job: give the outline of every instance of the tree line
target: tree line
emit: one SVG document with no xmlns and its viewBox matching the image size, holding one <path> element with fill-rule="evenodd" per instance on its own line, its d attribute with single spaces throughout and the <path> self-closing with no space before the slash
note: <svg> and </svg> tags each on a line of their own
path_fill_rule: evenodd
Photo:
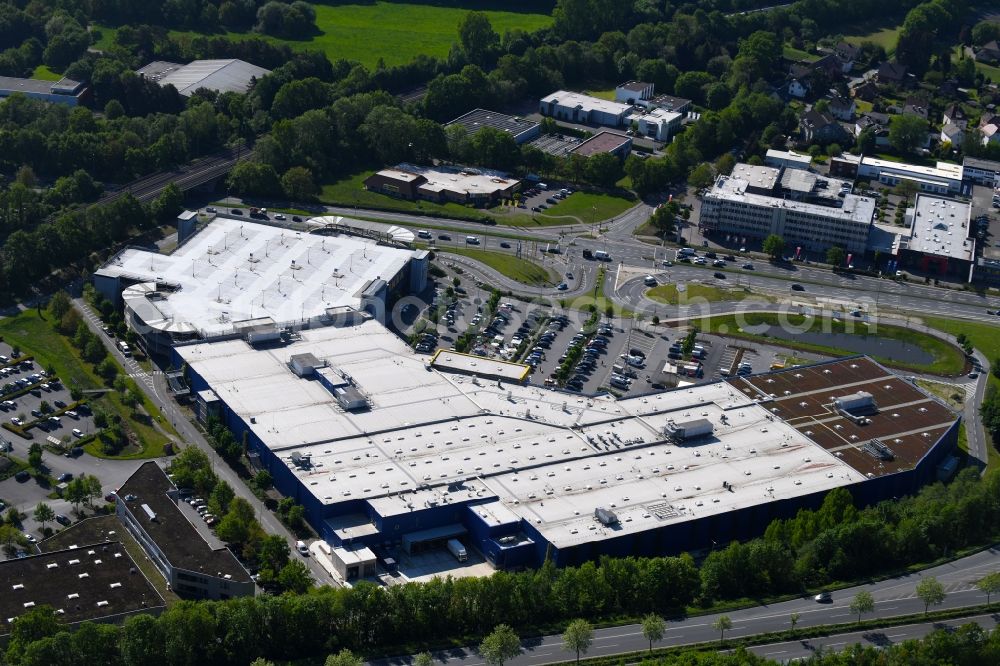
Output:
<svg viewBox="0 0 1000 666">
<path fill-rule="evenodd" d="M 712 551 L 699 566 L 689 555 L 647 558 L 604 558 L 575 567 L 557 568 L 549 562 L 535 571 L 497 571 L 489 577 L 449 579 L 384 587 L 361 581 L 352 588 L 314 588 L 306 593 L 176 605 L 159 618 L 133 618 L 120 627 L 101 629 L 108 634 L 108 663 L 131 663 L 123 646 L 147 645 L 149 664 L 201 663 L 244 664 L 255 657 L 279 660 L 297 659 L 346 650 L 368 655 L 403 645 L 471 642 L 503 623 L 521 632 L 582 619 L 682 615 L 689 607 L 745 598 L 756 599 L 890 572 L 911 563 L 930 561 L 965 547 L 990 542 L 1000 530 L 1000 473 L 991 471 L 981 478 L 970 468 L 949 484 L 933 484 L 913 496 L 858 509 L 845 489 L 831 490 L 818 510 L 803 510 L 793 519 L 772 522 L 763 537 Z M 284 569 L 273 570 L 281 558 L 280 537 L 265 537 L 240 499 L 216 479 L 202 453 L 189 447 L 176 458 L 171 468 L 177 485 L 193 488 L 224 516 L 218 534 L 276 579 L 280 590 Z M 43 663 L 22 658 L 30 642 L 59 632 L 56 623 L 44 635 L 22 627 L 19 619 L 7 657 L 14 663 Z"/>
</svg>

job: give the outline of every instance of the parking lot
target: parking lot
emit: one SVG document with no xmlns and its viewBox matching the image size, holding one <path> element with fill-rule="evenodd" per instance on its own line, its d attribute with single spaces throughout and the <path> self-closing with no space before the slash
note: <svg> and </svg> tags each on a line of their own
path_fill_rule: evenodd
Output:
<svg viewBox="0 0 1000 666">
<path fill-rule="evenodd" d="M 58 516 L 71 517 L 73 507 L 65 500 L 51 497 L 60 483 L 85 474 L 101 479 L 103 493 L 109 493 L 121 485 L 137 466 L 135 461 L 117 461 L 94 458 L 75 446 L 77 442 L 95 432 L 93 415 L 87 405 L 75 405 L 69 390 L 54 376 L 34 362 L 28 363 L 29 350 L 21 350 L 17 358 L 9 344 L 0 342 L 0 404 L 0 419 L 9 423 L 31 426 L 27 431 L 33 438 L 28 439 L 6 429 L 0 430 L 0 436 L 10 457 L 23 464 L 28 460 L 30 446 L 37 443 L 43 446 L 40 478 L 13 473 L 15 468 L 8 469 L 10 476 L 0 481 L 0 499 L 6 507 L 16 507 L 22 515 L 21 530 L 35 538 L 42 536 L 40 526 L 31 515 L 39 502 L 47 503 Z M 57 528 L 58 524 L 50 521 L 46 527 Z"/>
</svg>

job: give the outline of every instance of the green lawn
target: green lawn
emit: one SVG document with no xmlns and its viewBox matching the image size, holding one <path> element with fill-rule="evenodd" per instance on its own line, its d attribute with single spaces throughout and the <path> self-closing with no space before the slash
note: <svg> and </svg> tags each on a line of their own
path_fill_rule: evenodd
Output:
<svg viewBox="0 0 1000 666">
<path fill-rule="evenodd" d="M 601 99 L 612 101 L 614 101 L 615 97 L 615 88 L 608 88 L 610 89 L 594 90 L 589 90 L 585 91 L 585 94 Z"/>
<path fill-rule="evenodd" d="M 455 203 L 440 204 L 424 201 L 411 201 L 399 199 L 375 192 L 364 190 L 363 181 L 374 172 L 366 171 L 348 177 L 334 183 L 323 185 L 320 200 L 329 205 L 368 207 L 406 212 L 420 212 L 430 215 L 438 215 L 448 217 L 470 218 L 478 220 L 492 219 L 492 217 L 480 210 Z"/>
<path fill-rule="evenodd" d="M 888 56 L 892 56 L 897 43 L 901 25 L 882 25 L 868 31 L 860 30 L 853 33 L 845 31 L 845 40 L 850 43 L 855 44 L 860 44 L 867 41 L 872 42 L 883 47 Z"/>
<path fill-rule="evenodd" d="M 615 303 L 609 298 L 602 295 L 595 297 L 592 293 L 570 298 L 566 298 L 559 301 L 561 307 L 585 312 L 591 310 L 592 305 L 597 313 L 605 317 L 609 305 L 613 307 L 614 317 L 621 318 L 629 318 L 634 316 L 633 312 Z"/>
<path fill-rule="evenodd" d="M 995 66 L 984 63 L 976 62 L 975 65 L 976 70 L 980 72 L 986 77 L 996 83 L 1000 83 L 1000 67 Z M 953 64 L 962 58 L 961 45 L 956 45 L 952 50 L 951 56 Z"/>
<path fill-rule="evenodd" d="M 923 322 L 928 326 L 953 335 L 964 333 L 970 340 L 973 346 L 977 349 L 993 364 L 1000 358 L 1000 326 L 987 323 L 932 317 L 922 317 Z M 1000 382 L 991 373 L 990 382 L 1000 388 Z"/>
<path fill-rule="evenodd" d="M 957 375 L 964 371 L 965 363 L 964 354 L 957 347 L 931 335 L 903 327 L 880 323 L 877 329 L 877 337 L 900 340 L 913 344 L 932 355 L 935 360 L 928 365 L 915 365 L 873 355 L 876 360 L 889 366 L 942 375 Z M 751 334 L 743 330 L 735 315 L 721 315 L 700 320 L 708 332 L 722 332 L 730 336 L 833 356 L 847 356 L 857 353 L 822 345 L 781 339 L 764 335 Z M 771 313 L 746 313 L 741 315 L 743 324 L 749 325 L 779 325 L 779 316 Z M 830 321 L 830 331 L 838 333 L 850 333 L 861 336 L 868 335 L 865 328 L 859 325 L 849 329 L 843 320 Z M 801 327 L 807 321 L 802 315 L 788 315 L 787 320 L 792 326 Z M 811 323 L 808 330 L 818 329 L 824 322 L 816 318 L 811 318 Z"/>
<path fill-rule="evenodd" d="M 741 289 L 726 289 L 708 285 L 694 284 L 687 284 L 684 291 L 679 292 L 675 284 L 667 284 L 654 287 L 646 291 L 646 296 L 652 300 L 670 305 L 687 304 L 694 302 L 713 302 L 742 300 L 750 296 L 751 292 Z"/>
<path fill-rule="evenodd" d="M 62 74 L 57 73 L 48 68 L 46 65 L 42 64 L 35 69 L 30 78 L 40 80 L 53 81 L 57 81 L 62 78 Z"/>
<path fill-rule="evenodd" d="M 583 223 L 590 224 L 609 219 L 619 215 L 632 208 L 635 204 L 634 200 L 620 196 L 596 193 L 575 192 L 563 200 L 549 208 L 542 214 L 537 215 L 542 218 L 563 218 L 556 222 L 562 224 Z"/>
<path fill-rule="evenodd" d="M 443 6 L 438 2 L 425 4 L 375 0 L 351 4 L 314 4 L 318 34 L 304 36 L 299 40 L 285 40 L 264 36 L 269 41 L 286 44 L 295 50 L 322 50 L 332 60 L 342 58 L 360 62 L 371 69 L 381 60 L 388 65 L 406 64 L 419 54 L 446 58 L 453 43 L 457 42 L 457 25 L 469 9 Z M 517 28 L 532 32 L 552 24 L 551 16 L 539 13 L 486 10 L 494 31 L 502 35 L 505 31 Z M 105 48 L 113 43 L 114 28 L 98 26 L 103 33 L 95 48 Z M 249 33 L 225 33 L 226 37 L 237 40 L 262 35 Z M 198 37 L 196 32 L 171 31 L 172 37 Z"/>
<path fill-rule="evenodd" d="M 40 314 L 37 310 L 27 310 L 16 316 L 0 320 L 0 336 L 8 343 L 18 345 L 24 354 L 32 354 L 39 365 L 46 368 L 53 367 L 64 385 L 71 388 L 76 387 L 82 390 L 105 388 L 102 382 L 80 358 L 78 352 L 67 339 L 57 333 L 49 323 L 47 313 Z M 132 459 L 162 456 L 169 439 L 162 430 L 176 436 L 176 432 L 147 397 L 143 396 L 143 407 L 149 416 L 160 424 L 160 430 L 133 415 L 130 409 L 123 405 L 118 394 L 111 391 L 99 397 L 88 398 L 92 407 L 120 416 L 141 441 L 141 450 L 126 450 L 121 457 Z"/>
<path fill-rule="evenodd" d="M 507 277 L 529 286 L 554 286 L 559 278 L 548 269 L 534 262 L 505 253 L 469 248 L 439 248 L 434 251 L 440 254 L 458 254 L 478 261 L 493 269 Z"/>
<path fill-rule="evenodd" d="M 799 62 L 797 61 L 813 62 L 819 59 L 820 56 L 812 54 L 802 50 L 786 45 L 784 45 L 782 51 L 783 57 L 789 60 Z"/>
</svg>

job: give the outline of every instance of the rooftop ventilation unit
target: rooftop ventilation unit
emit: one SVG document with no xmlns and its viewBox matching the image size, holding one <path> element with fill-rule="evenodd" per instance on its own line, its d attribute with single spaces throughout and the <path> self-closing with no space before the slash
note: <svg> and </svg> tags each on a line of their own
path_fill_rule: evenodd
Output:
<svg viewBox="0 0 1000 666">
<path fill-rule="evenodd" d="M 860 391 L 856 393 L 839 397 L 834 399 L 833 403 L 836 410 L 840 412 L 846 412 L 853 416 L 862 416 L 877 413 L 878 409 L 872 394 L 864 391 Z"/>
<path fill-rule="evenodd" d="M 601 507 L 595 508 L 594 517 L 605 526 L 612 526 L 619 523 L 619 518 L 613 511 Z"/>
<path fill-rule="evenodd" d="M 664 427 L 664 434 L 671 439 L 678 442 L 688 441 L 713 434 L 714 430 L 713 424 L 708 419 L 698 419 L 679 423 L 671 421 Z"/>
<path fill-rule="evenodd" d="M 884 461 L 892 461 L 895 457 L 894 452 L 884 443 L 877 439 L 873 438 L 862 447 L 863 450 L 874 458 Z"/>
</svg>

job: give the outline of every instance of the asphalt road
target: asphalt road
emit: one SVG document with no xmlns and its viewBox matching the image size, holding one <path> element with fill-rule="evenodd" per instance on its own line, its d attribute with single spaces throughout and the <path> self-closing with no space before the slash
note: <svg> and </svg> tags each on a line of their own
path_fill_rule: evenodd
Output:
<svg viewBox="0 0 1000 666">
<path fill-rule="evenodd" d="M 726 613 L 732 621 L 732 628 L 726 634 L 726 638 L 739 638 L 790 628 L 790 614 L 799 613 L 798 628 L 851 622 L 855 616 L 848 610 L 853 596 L 861 590 L 868 590 L 875 599 L 875 612 L 864 616 L 865 620 L 921 613 L 925 610 L 924 605 L 915 595 L 915 586 L 924 576 L 935 576 L 946 590 L 946 599 L 937 609 L 960 608 L 984 603 L 987 597 L 975 588 L 975 582 L 988 573 L 1000 571 L 1000 550 L 993 548 L 925 571 L 833 592 L 833 603 L 823 604 L 804 598 Z M 595 630 L 593 644 L 587 656 L 605 656 L 649 649 L 639 625 L 626 625 Z M 665 639 L 656 646 L 674 646 L 718 640 L 719 634 L 712 626 L 719 614 L 668 620 Z M 522 654 L 507 663 L 511 666 L 532 666 L 571 659 L 575 656 L 563 649 L 560 634 L 524 640 Z M 474 646 L 434 653 L 435 661 L 456 666 L 482 666 L 484 661 Z M 370 666 L 397 666 L 412 663 L 412 655 L 372 660 Z M 885 630 L 886 636 L 903 634 L 903 628 Z M 850 637 L 841 639 L 835 647 L 840 648 L 853 642 Z M 786 649 L 781 646 L 766 646 L 774 651 Z"/>
<path fill-rule="evenodd" d="M 823 652 L 840 651 L 848 646 L 859 644 L 865 647 L 885 648 L 909 640 L 922 638 L 936 630 L 953 630 L 965 624 L 975 623 L 987 630 L 993 630 L 997 625 L 997 614 L 988 614 L 956 619 L 845 633 L 820 638 L 808 639 L 763 645 L 748 648 L 749 651 L 766 658 L 783 662 L 795 660 L 804 660 Z"/>
<path fill-rule="evenodd" d="M 273 513 L 265 509 L 245 483 L 215 451 L 169 395 L 165 378 L 162 372 L 147 373 L 130 357 L 123 356 L 113 340 L 102 331 L 99 318 L 82 299 L 74 299 L 74 304 L 83 315 L 84 320 L 90 328 L 104 343 L 108 350 L 160 410 L 164 417 L 174 426 L 183 442 L 196 446 L 207 454 L 216 475 L 232 487 L 236 495 L 244 498 L 255 508 L 259 522 L 267 533 L 280 535 L 288 542 L 292 557 L 300 558 L 307 566 L 318 583 L 336 585 L 330 575 L 311 557 L 303 557 L 296 552 L 295 545 L 296 538 Z"/>
</svg>

